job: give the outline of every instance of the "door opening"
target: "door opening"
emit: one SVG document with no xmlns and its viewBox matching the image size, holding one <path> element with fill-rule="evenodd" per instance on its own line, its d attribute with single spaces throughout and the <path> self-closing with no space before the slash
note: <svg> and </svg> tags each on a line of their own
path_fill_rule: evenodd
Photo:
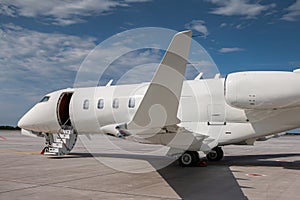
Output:
<svg viewBox="0 0 300 200">
<path fill-rule="evenodd" d="M 72 126 L 70 118 L 69 110 L 69 106 L 71 98 L 73 94 L 74 93 L 68 92 L 64 92 L 66 93 L 62 93 L 58 101 L 57 108 L 57 115 L 58 121 L 61 127 L 64 128 L 66 126 Z"/>
</svg>

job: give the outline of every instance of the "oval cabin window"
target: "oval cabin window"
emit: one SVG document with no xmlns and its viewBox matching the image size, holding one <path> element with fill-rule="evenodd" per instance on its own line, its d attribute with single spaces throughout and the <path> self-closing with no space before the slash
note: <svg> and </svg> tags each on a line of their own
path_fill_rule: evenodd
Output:
<svg viewBox="0 0 300 200">
<path fill-rule="evenodd" d="M 128 105 L 129 108 L 134 108 L 135 106 L 135 98 L 131 97 L 129 100 Z"/>
<path fill-rule="evenodd" d="M 83 105 L 83 109 L 87 110 L 88 108 L 89 110 L 89 100 L 84 100 Z"/>
<path fill-rule="evenodd" d="M 104 99 L 99 99 L 98 101 L 97 108 L 99 109 L 103 109 L 104 107 Z"/>
<path fill-rule="evenodd" d="M 119 108 L 119 99 L 115 98 L 113 101 L 112 107 L 115 109 Z"/>
</svg>

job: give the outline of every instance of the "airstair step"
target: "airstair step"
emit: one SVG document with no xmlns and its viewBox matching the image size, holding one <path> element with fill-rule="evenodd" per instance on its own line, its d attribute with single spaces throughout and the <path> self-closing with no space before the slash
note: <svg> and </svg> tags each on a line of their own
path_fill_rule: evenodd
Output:
<svg viewBox="0 0 300 200">
<path fill-rule="evenodd" d="M 54 144 L 53 142 L 51 146 L 54 148 L 62 148 L 63 147 L 63 143 L 62 142 L 58 143 L 60 142 L 55 142 Z"/>
<path fill-rule="evenodd" d="M 44 152 L 44 155 L 49 155 L 53 156 L 57 155 L 57 153 L 51 152 Z"/>
<path fill-rule="evenodd" d="M 63 134 L 64 134 L 68 135 L 73 134 L 73 130 L 62 130 Z"/>
<path fill-rule="evenodd" d="M 61 138 L 62 139 L 70 139 L 70 134 L 58 134 L 60 135 L 56 137 L 59 139 Z"/>
<path fill-rule="evenodd" d="M 54 143 L 66 143 L 67 141 L 67 139 L 61 138 L 57 137 L 59 138 L 55 138 Z"/>
<path fill-rule="evenodd" d="M 59 148 L 49 147 L 49 153 L 59 153 Z"/>
</svg>

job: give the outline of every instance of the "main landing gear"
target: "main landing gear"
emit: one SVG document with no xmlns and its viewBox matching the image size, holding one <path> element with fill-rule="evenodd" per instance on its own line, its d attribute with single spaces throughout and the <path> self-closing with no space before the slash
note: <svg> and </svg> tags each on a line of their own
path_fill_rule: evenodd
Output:
<svg viewBox="0 0 300 200">
<path fill-rule="evenodd" d="M 200 161 L 200 159 L 199 155 L 197 151 L 187 151 L 183 153 L 179 158 L 179 162 L 180 166 L 184 167 L 188 167 L 197 165 Z"/>
<path fill-rule="evenodd" d="M 206 156 L 209 161 L 219 161 L 223 158 L 224 154 L 222 148 L 220 147 L 216 147 L 214 148 L 213 148 L 211 152 L 209 152 Z"/>
<path fill-rule="evenodd" d="M 207 165 L 205 161 L 201 161 L 199 155 L 197 151 L 186 151 L 178 159 L 180 166 L 184 167 L 199 166 L 205 166 Z M 219 161 L 223 158 L 224 154 L 224 153 L 221 147 L 214 147 L 211 152 L 209 152 L 206 156 L 209 161 Z"/>
</svg>

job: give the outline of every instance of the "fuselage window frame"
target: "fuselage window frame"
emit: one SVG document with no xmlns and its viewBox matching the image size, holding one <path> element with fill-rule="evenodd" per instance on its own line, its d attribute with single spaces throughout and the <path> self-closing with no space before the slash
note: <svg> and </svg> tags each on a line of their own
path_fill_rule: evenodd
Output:
<svg viewBox="0 0 300 200">
<path fill-rule="evenodd" d="M 86 98 L 83 102 L 83 108 L 84 110 L 88 110 L 89 108 L 89 100 L 87 99 Z"/>
<path fill-rule="evenodd" d="M 135 98 L 134 97 L 130 97 L 128 103 L 128 107 L 130 108 L 134 108 L 135 106 Z"/>
<path fill-rule="evenodd" d="M 104 107 L 104 99 L 99 99 L 97 105 L 98 110 L 99 109 L 103 109 Z"/>
<path fill-rule="evenodd" d="M 118 98 L 114 98 L 112 104 L 112 108 L 117 109 L 119 108 L 119 99 Z"/>
</svg>

